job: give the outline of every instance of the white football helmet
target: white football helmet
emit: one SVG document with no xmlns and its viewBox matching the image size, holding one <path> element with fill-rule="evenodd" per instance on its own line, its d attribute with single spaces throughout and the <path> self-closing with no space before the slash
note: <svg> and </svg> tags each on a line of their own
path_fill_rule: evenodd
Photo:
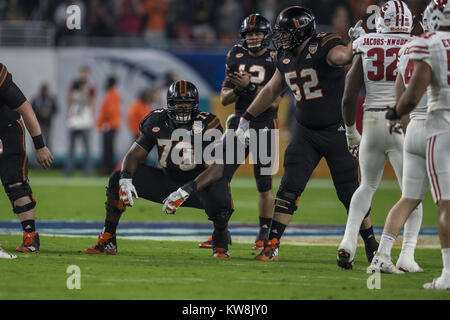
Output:
<svg viewBox="0 0 450 320">
<path fill-rule="evenodd" d="M 433 31 L 437 30 L 442 26 L 450 26 L 450 2 L 447 0 L 432 0 L 425 10 L 423 19 L 427 21 L 427 26 L 428 24 L 429 31 Z"/>
<path fill-rule="evenodd" d="M 411 12 L 408 7 L 403 1 L 395 0 L 391 0 L 381 7 L 377 14 L 376 21 L 376 29 L 378 33 L 390 33 L 395 32 L 406 33 L 410 33 L 412 28 L 412 24 L 413 20 Z"/>
</svg>

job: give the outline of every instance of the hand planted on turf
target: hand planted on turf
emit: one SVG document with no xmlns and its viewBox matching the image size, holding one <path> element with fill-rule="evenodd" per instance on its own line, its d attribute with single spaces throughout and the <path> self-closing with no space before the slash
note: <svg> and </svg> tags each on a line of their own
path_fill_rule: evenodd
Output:
<svg viewBox="0 0 450 320">
<path fill-rule="evenodd" d="M 175 214 L 177 209 L 181 206 L 183 202 L 187 200 L 190 194 L 181 188 L 180 188 L 170 194 L 163 202 L 164 203 L 163 208 L 162 210 L 166 212 L 168 214 Z"/>
<path fill-rule="evenodd" d="M 355 26 L 350 28 L 348 32 L 348 36 L 349 36 L 352 42 L 354 41 L 366 33 L 363 27 L 361 27 L 362 21 L 363 20 L 359 20 L 355 25 Z"/>
<path fill-rule="evenodd" d="M 242 117 L 241 116 L 240 121 L 238 127 L 236 131 L 236 136 L 241 143 L 246 145 L 249 143 L 250 135 L 249 129 L 250 123 L 249 121 Z"/>
<path fill-rule="evenodd" d="M 135 198 L 139 198 L 136 190 L 133 184 L 132 183 L 132 179 L 120 179 L 119 182 L 119 199 L 123 202 L 125 206 L 133 206 L 134 203 L 133 198 L 133 194 Z"/>
<path fill-rule="evenodd" d="M 38 163 L 45 169 L 47 169 L 51 167 L 53 161 L 53 157 L 49 149 L 46 146 L 39 149 L 35 150 L 35 156 Z"/>
</svg>

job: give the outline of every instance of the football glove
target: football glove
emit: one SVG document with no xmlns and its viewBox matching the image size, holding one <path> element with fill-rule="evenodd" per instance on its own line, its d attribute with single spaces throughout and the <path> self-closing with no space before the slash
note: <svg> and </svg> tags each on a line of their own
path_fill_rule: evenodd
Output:
<svg viewBox="0 0 450 320">
<path fill-rule="evenodd" d="M 175 214 L 177 209 L 182 205 L 196 189 L 196 183 L 193 181 L 179 188 L 175 191 L 170 194 L 163 202 L 163 208 L 162 210 L 166 212 L 168 214 Z"/>
<path fill-rule="evenodd" d="M 399 120 L 400 118 L 396 111 L 396 105 L 393 106 L 395 107 L 387 107 L 387 113 L 386 111 L 385 118 L 388 120 Z"/>
<path fill-rule="evenodd" d="M 136 190 L 133 184 L 132 183 L 132 179 L 127 179 L 123 178 L 119 180 L 119 199 L 123 202 L 125 206 L 133 206 L 134 202 L 133 201 L 133 194 L 138 199 L 138 195 Z"/>
<path fill-rule="evenodd" d="M 249 125 L 250 127 L 250 122 L 243 117 L 241 117 L 240 120 L 239 125 L 236 131 L 236 136 L 241 143 L 247 145 L 249 142 L 250 136 Z"/>
<path fill-rule="evenodd" d="M 351 125 L 353 126 L 345 126 L 346 130 L 346 138 L 349 152 L 356 158 L 360 157 L 359 156 L 359 147 L 361 139 L 361 136 L 357 129 L 355 124 Z"/>
<path fill-rule="evenodd" d="M 363 27 L 361 27 L 362 21 L 363 20 L 359 20 L 355 25 L 355 26 L 350 28 L 348 32 L 348 36 L 349 36 L 352 42 L 359 38 L 360 37 L 366 34 L 366 33 Z"/>
</svg>

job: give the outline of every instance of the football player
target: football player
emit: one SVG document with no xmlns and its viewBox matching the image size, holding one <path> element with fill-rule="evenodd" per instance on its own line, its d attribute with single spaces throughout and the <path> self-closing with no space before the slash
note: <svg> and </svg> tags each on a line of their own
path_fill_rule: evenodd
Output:
<svg viewBox="0 0 450 320">
<path fill-rule="evenodd" d="M 23 241 L 21 245 L 16 248 L 17 252 L 29 253 L 33 252 L 38 254 L 40 247 L 39 235 L 36 231 L 35 222 L 35 209 L 36 202 L 33 197 L 28 178 L 28 157 L 25 146 L 25 126 L 31 136 L 35 147 L 35 156 L 38 163 L 44 168 L 48 168 L 52 165 L 53 158 L 51 153 L 45 144 L 41 129 L 31 105 L 22 92 L 12 79 L 12 75 L 4 64 L 0 64 L 0 138 L 2 142 L 2 152 L 0 155 L 0 176 L 3 186 L 12 205 L 13 211 L 18 217 L 22 225 L 23 231 Z"/>
<path fill-rule="evenodd" d="M 378 250 L 368 270 L 370 272 L 399 273 L 398 271 L 419 272 L 424 271 L 414 261 L 413 253 L 417 240 L 417 234 L 420 226 L 419 221 L 411 218 L 413 210 L 421 203 L 429 186 L 426 165 L 426 133 L 425 124 L 427 108 L 427 97 L 425 93 L 417 106 L 410 114 L 410 120 L 406 131 L 403 152 L 403 178 L 402 197 L 393 207 L 388 214 Z M 399 50 L 399 58 L 397 67 L 398 71 L 395 84 L 395 96 L 397 101 L 408 85 L 413 71 L 414 62 L 410 57 L 415 48 L 408 43 Z M 406 221 L 403 239 L 402 251 L 395 267 L 391 260 L 391 250 L 395 240 Z M 423 31 L 428 32 L 427 20 L 424 15 L 422 25 Z M 411 221 L 415 224 L 415 229 L 411 233 Z"/>
<path fill-rule="evenodd" d="M 450 154 L 450 81 L 448 76 L 450 49 L 450 4 L 448 0 L 435 0 L 430 2 L 426 11 L 428 26 L 432 32 L 425 33 L 422 37 L 414 39 L 410 44 L 410 57 L 414 62 L 413 71 L 408 86 L 401 96 L 397 104 L 385 114 L 388 120 L 396 120 L 407 114 L 417 106 L 428 87 L 428 92 L 426 128 L 427 144 L 426 156 L 428 177 L 432 192 L 432 196 L 437 206 L 439 217 L 439 233 L 443 263 L 442 274 L 430 283 L 423 284 L 425 289 L 450 290 Z"/>
<path fill-rule="evenodd" d="M 276 69 L 274 58 L 275 52 L 268 48 L 272 35 L 270 22 L 260 14 L 252 14 L 243 20 L 240 31 L 242 43 L 234 46 L 227 55 L 226 64 L 226 76 L 220 96 L 221 102 L 225 106 L 235 103 L 235 113 L 229 116 L 226 125 L 228 130 L 236 130 L 239 123 L 239 119 L 253 100 L 262 87 L 269 81 Z M 254 168 L 254 175 L 259 195 L 258 199 L 259 221 L 260 230 L 256 238 L 253 250 L 263 250 L 263 241 L 267 237 L 273 215 L 274 201 L 272 186 L 272 175 L 261 173 L 261 169 L 271 164 L 262 164 L 258 153 L 252 157 L 255 161 Z M 268 109 L 250 122 L 250 127 L 258 132 L 255 142 L 260 146 L 260 137 L 264 131 L 266 137 L 267 151 L 271 150 L 271 144 L 275 143 L 271 136 L 272 129 L 278 129 L 277 109 L 282 97 L 278 97 Z M 224 175 L 231 181 L 233 175 L 240 165 L 236 155 L 233 164 L 226 164 Z M 198 245 L 203 248 L 212 247 L 212 238 Z M 245 150 L 245 158 L 250 153 L 248 145 Z"/>
<path fill-rule="evenodd" d="M 389 159 L 393 167 L 399 183 L 402 187 L 402 165 L 404 135 L 399 122 L 391 123 L 385 119 L 386 106 L 393 106 L 395 102 L 394 85 L 397 73 L 397 61 L 400 48 L 411 40 L 412 16 L 408 6 L 400 0 L 389 1 L 381 8 L 376 21 L 377 33 L 365 34 L 353 42 L 353 48 L 355 55 L 351 69 L 347 76 L 342 107 L 348 145 L 356 157 L 359 149 L 359 161 L 361 169 L 361 183 L 352 197 L 345 233 L 338 249 L 337 262 L 340 267 L 347 269 L 352 269 L 357 245 L 357 239 L 358 231 L 365 216 L 370 207 L 373 196 L 380 183 L 387 158 Z M 422 219 L 422 209 L 420 205 L 410 217 L 405 227 L 405 240 L 402 253 L 404 264 L 398 265 L 410 271 L 417 271 L 421 269 L 414 260 L 414 251 Z M 363 129 L 362 138 L 356 129 L 355 120 L 357 105 L 357 96 L 364 82 L 366 90 L 366 95 L 364 104 Z"/>
<path fill-rule="evenodd" d="M 213 130 L 220 130 L 218 140 L 220 141 L 222 129 L 219 119 L 213 114 L 206 112 L 199 112 L 198 107 L 199 97 L 197 89 L 191 82 L 180 80 L 172 84 L 167 91 L 167 108 L 153 110 L 141 123 L 140 128 L 141 134 L 129 150 L 124 158 L 120 172 L 116 171 L 111 175 L 107 189 L 106 212 L 106 217 L 103 231 L 100 233 L 98 241 L 93 247 L 84 251 L 89 254 L 117 254 L 116 229 L 122 214 L 127 207 L 134 204 L 133 197 L 141 197 L 153 202 L 164 203 L 163 210 L 167 213 L 174 214 L 180 205 L 204 209 L 209 219 L 213 221 L 214 226 L 213 239 L 213 257 L 222 258 L 229 257 L 228 248 L 229 238 L 228 221 L 233 211 L 233 205 L 228 180 L 222 176 L 223 166 L 219 166 L 219 170 L 204 172 L 206 165 L 203 161 L 199 163 L 194 160 L 194 141 L 198 136 L 203 137 Z M 162 168 L 149 167 L 143 163 L 149 152 L 156 145 L 158 149 L 159 164 Z M 174 132 L 181 129 L 188 135 L 189 139 L 180 140 L 174 136 Z M 214 142 L 206 141 L 201 147 L 202 155 L 204 149 Z M 184 161 L 177 161 L 175 155 L 181 156 Z M 200 139 L 204 141 L 209 139 Z"/>
<path fill-rule="evenodd" d="M 351 62 L 353 56 L 351 44 L 345 46 L 338 35 L 330 33 L 316 33 L 315 17 L 310 10 L 299 6 L 293 6 L 283 10 L 277 18 L 275 26 L 276 40 L 281 43 L 277 53 L 276 63 L 277 69 L 271 79 L 264 87 L 240 119 L 239 127 L 236 134 L 241 141 L 247 141 L 249 122 L 268 108 L 286 88 L 290 88 L 297 101 L 295 114 L 296 124 L 292 139 L 285 152 L 284 161 L 285 171 L 275 201 L 275 211 L 268 239 L 264 244 L 264 250 L 254 259 L 261 260 L 277 260 L 279 243 L 285 229 L 297 208 L 299 197 L 303 191 L 314 169 L 323 156 L 327 161 L 339 199 L 348 211 L 352 194 L 358 188 L 358 163 L 348 152 L 341 112 L 340 103 L 344 86 L 344 66 Z M 367 246 L 369 255 L 376 249 L 378 244 L 374 238 L 369 216 L 362 227 L 361 234 Z"/>
</svg>

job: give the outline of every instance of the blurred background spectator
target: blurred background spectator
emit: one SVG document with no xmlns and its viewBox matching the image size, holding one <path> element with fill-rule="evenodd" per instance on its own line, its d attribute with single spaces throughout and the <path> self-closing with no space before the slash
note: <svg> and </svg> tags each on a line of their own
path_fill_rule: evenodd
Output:
<svg viewBox="0 0 450 320">
<path fill-rule="evenodd" d="M 91 144 L 90 137 L 93 126 L 95 97 L 95 88 L 90 79 L 90 69 L 84 65 L 80 70 L 79 77 L 73 81 L 71 88 L 69 89 L 67 103 L 68 103 L 67 116 L 67 127 L 69 130 L 69 146 L 68 153 L 65 164 L 65 175 L 70 176 L 72 175 L 74 168 L 74 156 L 76 140 L 81 139 L 84 147 L 84 157 L 83 164 L 85 176 L 92 176 L 93 166 L 91 155 Z"/>
<path fill-rule="evenodd" d="M 117 79 L 113 76 L 109 76 L 106 81 L 105 88 L 106 92 L 101 105 L 97 119 L 96 128 L 102 132 L 102 144 L 103 148 L 102 165 L 99 172 L 103 175 L 110 175 L 114 169 L 115 163 L 115 151 L 114 147 L 115 137 L 121 125 L 121 97 L 116 85 Z"/>
<path fill-rule="evenodd" d="M 51 149 L 51 127 L 52 119 L 57 112 L 58 109 L 55 97 L 49 92 L 49 88 L 47 83 L 43 83 L 40 88 L 39 92 L 32 100 L 32 106 L 39 122 L 41 127 L 41 129 L 46 141 L 46 143 Z"/>
<path fill-rule="evenodd" d="M 145 118 L 145 116 L 153 110 L 152 104 L 156 96 L 156 90 L 146 89 L 140 92 L 136 100 L 132 102 L 128 109 L 127 120 L 129 129 L 133 137 L 133 141 L 137 139 L 140 134 L 139 127 L 140 122 Z"/>
</svg>

